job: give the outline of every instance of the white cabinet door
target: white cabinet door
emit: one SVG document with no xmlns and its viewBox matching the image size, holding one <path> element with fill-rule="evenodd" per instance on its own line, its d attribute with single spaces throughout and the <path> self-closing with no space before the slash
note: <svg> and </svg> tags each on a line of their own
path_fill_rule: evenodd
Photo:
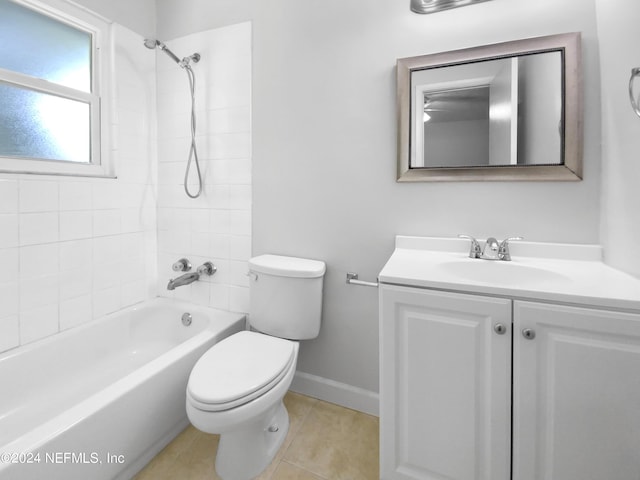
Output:
<svg viewBox="0 0 640 480">
<path fill-rule="evenodd" d="M 640 480 L 640 315 L 571 307 L 523 302 L 514 302 L 514 431 L 513 458 L 514 480 Z M 526 338 L 521 332 L 526 329 L 535 333 L 535 338 Z"/>
<path fill-rule="evenodd" d="M 384 285 L 380 287 L 381 378 L 380 393 L 381 425 L 381 478 L 385 480 L 410 479 L 439 480 L 508 480 L 510 473 L 511 356 L 511 300 Z M 504 333 L 500 334 L 494 330 L 499 323 L 504 327 Z"/>
</svg>

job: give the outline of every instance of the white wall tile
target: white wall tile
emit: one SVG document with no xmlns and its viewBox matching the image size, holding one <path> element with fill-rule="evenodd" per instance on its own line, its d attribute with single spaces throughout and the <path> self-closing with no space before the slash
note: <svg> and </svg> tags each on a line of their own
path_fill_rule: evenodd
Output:
<svg viewBox="0 0 640 480">
<path fill-rule="evenodd" d="M 40 212 L 57 211 L 59 207 L 58 183 L 51 181 L 44 181 L 22 180 L 19 183 L 19 212 Z"/>
<path fill-rule="evenodd" d="M 61 182 L 59 192 L 60 211 L 85 210 L 92 210 L 92 184 L 88 182 Z"/>
<path fill-rule="evenodd" d="M 246 262 L 251 253 L 251 110 L 250 83 L 251 79 L 250 28 L 246 25 L 241 28 L 234 26 L 202 32 L 173 40 L 174 46 L 187 51 L 195 48 L 207 57 L 207 62 L 198 66 L 196 73 L 199 88 L 196 99 L 198 122 L 197 143 L 205 186 L 200 198 L 192 200 L 185 195 L 182 185 L 189 144 L 189 99 L 180 73 L 172 66 L 159 66 L 158 89 L 163 92 L 158 98 L 159 131 L 158 244 L 158 294 L 172 298 L 180 298 L 225 309 L 230 307 L 230 287 L 235 284 L 238 288 L 233 295 L 234 308 L 246 307 Z M 165 291 L 166 281 L 175 275 L 170 269 L 171 263 L 181 256 L 189 258 L 195 268 L 205 261 L 213 261 L 219 270 L 213 277 L 203 279 L 187 287 L 180 287 L 173 292 Z"/>
<path fill-rule="evenodd" d="M 196 255 L 202 257 L 206 257 L 212 254 L 212 248 L 210 235 L 207 233 L 192 232 L 191 237 L 191 243 L 189 251 L 192 255 Z"/>
<path fill-rule="evenodd" d="M 250 210 L 251 208 L 252 195 L 251 190 L 251 185 L 231 185 L 229 188 L 229 208 L 233 210 Z"/>
<path fill-rule="evenodd" d="M 93 236 L 96 237 L 110 235 L 116 235 L 121 233 L 121 212 L 117 209 L 111 209 L 107 210 L 93 210 Z"/>
<path fill-rule="evenodd" d="M 251 235 L 251 212 L 244 210 L 234 210 L 230 212 L 230 233 L 234 235 Z"/>
<path fill-rule="evenodd" d="M 19 313 L 19 283 L 16 281 L 5 283 L 0 283 L 0 318 L 6 317 L 15 314 Z"/>
<path fill-rule="evenodd" d="M 12 315 L 4 318 L 0 318 L 0 352 L 16 347 L 20 344 L 20 338 L 19 319 L 18 315 Z"/>
<path fill-rule="evenodd" d="M 212 257 L 229 259 L 230 239 L 229 235 L 211 234 L 210 251 L 207 253 Z"/>
<path fill-rule="evenodd" d="M 85 239 L 87 240 L 82 240 L 63 242 L 59 244 L 59 250 L 60 260 L 59 267 L 61 271 L 72 269 L 84 268 L 86 269 L 91 268 L 93 257 L 93 239 Z"/>
<path fill-rule="evenodd" d="M 21 246 L 37 244 L 50 243 L 58 241 L 59 235 L 58 229 L 59 219 L 59 214 L 57 213 L 25 213 L 20 215 L 19 222 L 19 237 Z"/>
<path fill-rule="evenodd" d="M 115 312 L 121 308 L 121 297 L 120 286 L 94 292 L 92 300 L 93 316 L 94 319 L 100 318 L 107 314 Z"/>
<path fill-rule="evenodd" d="M 197 233 L 206 233 L 210 232 L 210 211 L 207 209 L 194 209 L 187 213 L 190 215 L 190 223 L 189 227 L 192 232 Z"/>
<path fill-rule="evenodd" d="M 98 237 L 93 239 L 93 264 L 96 266 L 100 266 L 106 264 L 112 264 L 118 262 L 122 256 L 122 238 L 119 236 L 108 236 L 104 237 Z"/>
<path fill-rule="evenodd" d="M 140 302 L 144 301 L 147 297 L 146 284 L 144 280 L 141 280 L 128 283 L 124 283 L 121 290 L 122 304 L 125 305 L 133 305 Z"/>
<path fill-rule="evenodd" d="M 104 290 L 110 288 L 116 288 L 120 283 L 121 275 L 120 266 L 117 262 L 116 264 L 102 264 L 94 269 L 92 282 L 94 291 Z"/>
<path fill-rule="evenodd" d="M 20 278 L 25 278 L 42 276 L 43 272 L 50 273 L 58 272 L 59 264 L 59 246 L 56 242 L 52 244 L 47 244 L 21 247 L 19 251 L 20 267 Z"/>
<path fill-rule="evenodd" d="M 237 312 L 248 312 L 250 307 L 249 302 L 249 292 L 248 288 L 233 286 L 229 286 L 229 310 Z"/>
<path fill-rule="evenodd" d="M 231 235 L 230 238 L 230 251 L 229 255 L 230 259 L 237 260 L 249 260 L 251 257 L 251 236 L 241 236 Z"/>
<path fill-rule="evenodd" d="M 19 216 L 16 214 L 0 214 L 0 248 L 14 247 L 19 245 Z"/>
<path fill-rule="evenodd" d="M 141 231 L 136 233 L 124 234 L 120 236 L 120 241 L 121 257 L 125 259 L 138 258 L 143 258 L 145 245 L 144 244 L 144 235 Z"/>
<path fill-rule="evenodd" d="M 93 288 L 93 270 L 86 268 L 77 268 L 75 269 L 65 270 L 59 273 L 59 296 L 61 301 L 65 301 L 71 299 L 81 296 L 90 294 Z"/>
<path fill-rule="evenodd" d="M 144 222 L 144 212 L 138 207 L 136 208 L 126 208 L 121 210 L 121 229 L 122 233 L 141 232 L 145 229 Z"/>
<path fill-rule="evenodd" d="M 230 284 L 234 286 L 249 287 L 249 277 L 247 276 L 248 268 L 248 261 L 229 261 L 229 272 Z"/>
<path fill-rule="evenodd" d="M 210 297 L 209 306 L 220 309 L 227 310 L 229 309 L 229 285 L 212 283 L 208 285 L 210 285 Z"/>
<path fill-rule="evenodd" d="M 89 321 L 92 319 L 92 311 L 91 294 L 82 296 L 63 301 L 60 304 L 59 320 L 60 330 L 65 330 L 80 325 Z"/>
<path fill-rule="evenodd" d="M 230 231 L 230 214 L 229 210 L 212 209 L 208 212 L 210 212 L 210 231 L 213 233 L 224 234 L 228 234 Z"/>
<path fill-rule="evenodd" d="M 138 281 L 143 281 L 145 277 L 145 260 L 143 256 L 138 258 L 129 258 L 115 264 L 115 267 L 118 273 L 118 280 L 120 284 L 131 283 Z"/>
<path fill-rule="evenodd" d="M 234 133 L 249 132 L 251 128 L 250 122 L 251 120 L 249 106 L 245 107 L 225 108 L 205 111 L 206 116 L 204 122 L 207 128 L 206 134 L 210 135 L 224 133 Z"/>
<path fill-rule="evenodd" d="M 12 180 L 0 179 L 0 214 L 13 213 L 18 213 L 18 181 Z"/>
<path fill-rule="evenodd" d="M 229 169 L 229 176 L 228 180 L 231 185 L 245 185 L 249 186 L 251 183 L 251 161 L 243 158 L 239 158 L 230 162 Z"/>
<path fill-rule="evenodd" d="M 33 277 L 26 279 L 21 279 L 19 283 L 20 289 L 20 312 L 37 308 L 49 305 L 57 304 L 59 297 L 59 274 L 50 274 L 38 277 Z"/>
<path fill-rule="evenodd" d="M 117 156 L 117 179 L 111 179 L 21 176 L 17 178 L 0 177 L 0 262 L 3 266 L 0 283 L 0 352 L 13 347 L 17 341 L 24 343 L 58 332 L 58 328 L 70 328 L 92 318 L 115 310 L 153 295 L 157 276 L 157 241 L 156 237 L 157 175 L 155 57 L 141 48 L 141 36 L 116 25 L 116 86 L 118 90 L 116 118 L 119 122 L 112 147 Z M 131 68 L 131 58 L 135 59 L 136 69 Z M 180 162 L 188 151 L 181 151 Z"/>
<path fill-rule="evenodd" d="M 60 212 L 59 222 L 60 234 L 60 241 L 64 241 L 91 238 L 93 230 L 93 215 L 91 211 L 70 211 L 66 212 Z"/>
<path fill-rule="evenodd" d="M 22 312 L 20 315 L 20 343 L 23 344 L 29 343 L 54 334 L 58 332 L 59 325 L 58 318 L 58 304 L 50 305 Z"/>
<path fill-rule="evenodd" d="M 209 158 L 214 159 L 229 159 L 250 158 L 251 151 L 250 134 L 246 133 L 229 133 L 227 134 L 217 134 L 210 136 L 205 155 Z"/>
<path fill-rule="evenodd" d="M 9 248 L 5 249 L 0 249 L 0 265 L 2 265 L 2 269 L 0 269 L 0 283 L 16 281 L 19 277 L 20 273 L 19 252 L 19 248 Z"/>
<path fill-rule="evenodd" d="M 190 301 L 199 305 L 209 306 L 210 296 L 210 284 L 204 282 L 198 281 L 191 284 L 190 297 Z"/>
</svg>

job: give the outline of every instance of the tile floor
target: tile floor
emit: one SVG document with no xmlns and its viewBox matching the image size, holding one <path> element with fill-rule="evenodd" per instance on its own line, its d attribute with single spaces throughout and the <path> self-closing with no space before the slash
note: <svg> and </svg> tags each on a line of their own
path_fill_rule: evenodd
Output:
<svg viewBox="0 0 640 480">
<path fill-rule="evenodd" d="M 379 418 L 295 393 L 289 392 L 284 399 L 290 418 L 290 429 L 284 443 L 273 462 L 257 479 L 263 480 L 379 480 Z M 219 479 L 214 470 L 214 460 L 219 436 L 200 432 L 190 425 L 148 464 L 133 480 L 212 480 Z"/>
</svg>

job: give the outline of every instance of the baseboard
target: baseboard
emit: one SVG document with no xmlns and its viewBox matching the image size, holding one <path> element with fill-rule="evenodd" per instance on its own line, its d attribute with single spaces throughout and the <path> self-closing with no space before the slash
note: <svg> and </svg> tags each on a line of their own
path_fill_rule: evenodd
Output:
<svg viewBox="0 0 640 480">
<path fill-rule="evenodd" d="M 290 390 L 294 392 L 299 393 L 365 413 L 377 416 L 379 416 L 379 396 L 377 393 L 325 378 L 297 371 L 294 377 Z"/>
</svg>

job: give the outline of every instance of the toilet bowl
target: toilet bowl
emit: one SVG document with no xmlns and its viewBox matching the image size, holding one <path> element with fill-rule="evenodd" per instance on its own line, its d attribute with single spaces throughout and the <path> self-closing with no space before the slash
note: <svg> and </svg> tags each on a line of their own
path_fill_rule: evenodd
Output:
<svg viewBox="0 0 640 480">
<path fill-rule="evenodd" d="M 187 390 L 187 414 L 192 424 L 200 430 L 209 433 L 221 434 L 216 461 L 216 471 L 221 478 L 232 480 L 250 479 L 256 476 L 268 466 L 283 442 L 288 431 L 289 421 L 283 400 L 295 373 L 299 343 L 245 330 L 227 338 L 205 353 L 192 371 Z"/>
<path fill-rule="evenodd" d="M 287 435 L 289 419 L 283 400 L 295 374 L 300 340 L 317 336 L 320 327 L 322 282 L 325 269 L 324 262 L 271 255 L 263 255 L 249 260 L 251 325 L 259 331 L 243 331 L 226 338 L 215 345 L 200 358 L 192 370 L 187 387 L 186 404 L 187 415 L 194 426 L 203 432 L 221 434 L 215 461 L 216 472 L 224 480 L 249 480 L 260 474 L 272 461 Z"/>
</svg>

